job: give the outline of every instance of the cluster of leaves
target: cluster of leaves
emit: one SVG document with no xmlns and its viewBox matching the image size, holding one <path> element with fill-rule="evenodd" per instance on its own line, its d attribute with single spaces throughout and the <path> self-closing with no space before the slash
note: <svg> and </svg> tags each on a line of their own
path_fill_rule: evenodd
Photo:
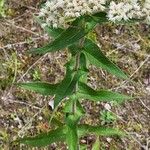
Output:
<svg viewBox="0 0 150 150">
<path fill-rule="evenodd" d="M 97 24 L 108 22 L 107 18 L 105 13 L 99 13 L 92 16 L 83 16 L 78 18 L 70 24 L 70 26 L 65 30 L 60 28 L 56 29 L 48 27 L 45 28 L 49 35 L 55 39 L 53 41 L 44 47 L 33 50 L 31 51 L 38 54 L 44 54 L 50 52 L 54 52 L 68 48 L 69 52 L 71 53 L 71 57 L 68 63 L 65 65 L 66 69 L 66 74 L 63 80 L 59 83 L 54 85 L 48 83 L 42 82 L 22 83 L 18 84 L 25 89 L 31 90 L 39 93 L 43 95 L 55 95 L 54 100 L 54 104 L 55 112 L 60 104 L 61 104 L 62 100 L 66 99 L 65 104 L 64 110 L 65 116 L 64 122 L 59 124 L 55 130 L 52 130 L 46 133 L 43 133 L 34 137 L 27 137 L 17 140 L 21 143 L 27 144 L 33 146 L 39 147 L 48 145 L 54 142 L 61 141 L 66 142 L 70 150 L 75 150 L 79 149 L 79 138 L 88 134 L 94 134 L 98 136 L 121 136 L 125 134 L 117 129 L 104 127 L 100 126 L 93 126 L 86 124 L 80 124 L 80 118 L 84 117 L 85 111 L 81 104 L 81 100 L 86 99 L 93 101 L 108 102 L 113 101 L 118 103 L 122 103 L 125 99 L 130 99 L 130 97 L 115 92 L 104 90 L 100 90 L 98 91 L 93 89 L 87 85 L 88 71 L 89 65 L 91 64 L 106 70 L 117 77 L 127 79 L 127 76 L 112 62 L 103 54 L 101 50 L 94 41 L 88 38 L 87 34 L 95 28 Z M 98 147 L 98 139 L 93 147 Z"/>
</svg>

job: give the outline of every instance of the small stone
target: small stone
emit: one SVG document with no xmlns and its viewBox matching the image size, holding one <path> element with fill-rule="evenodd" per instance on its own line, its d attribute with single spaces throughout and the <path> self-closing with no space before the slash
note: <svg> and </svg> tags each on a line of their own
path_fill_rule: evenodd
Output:
<svg viewBox="0 0 150 150">
<path fill-rule="evenodd" d="M 54 100 L 50 100 L 52 101 L 48 101 L 50 102 L 48 103 L 51 108 L 54 109 Z"/>
<path fill-rule="evenodd" d="M 21 129 L 22 127 L 21 123 L 20 125 L 19 123 L 18 128 Z"/>
<path fill-rule="evenodd" d="M 113 140 L 110 138 L 106 138 L 107 142 L 111 143 L 110 142 Z"/>
<path fill-rule="evenodd" d="M 40 115 L 38 119 L 41 120 L 44 118 L 41 116 Z"/>
<path fill-rule="evenodd" d="M 111 105 L 107 103 L 104 105 L 104 108 L 109 111 L 110 109 L 111 111 Z"/>
<path fill-rule="evenodd" d="M 82 139 L 81 142 L 82 144 L 86 144 L 86 140 Z"/>
</svg>

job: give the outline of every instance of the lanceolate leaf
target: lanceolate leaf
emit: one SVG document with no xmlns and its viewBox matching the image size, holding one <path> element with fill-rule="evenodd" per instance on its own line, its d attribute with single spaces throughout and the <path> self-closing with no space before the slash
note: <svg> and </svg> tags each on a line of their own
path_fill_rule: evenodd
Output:
<svg viewBox="0 0 150 150">
<path fill-rule="evenodd" d="M 124 132 L 114 128 L 110 128 L 98 126 L 94 126 L 83 124 L 84 125 L 79 125 L 78 128 L 78 132 L 80 136 L 83 136 L 87 134 L 94 134 L 98 136 L 125 136 L 125 133 Z"/>
<path fill-rule="evenodd" d="M 78 43 L 75 43 L 68 47 L 69 50 L 72 55 L 73 56 L 74 56 L 78 53 L 82 51 L 83 49 L 82 50 Z"/>
<path fill-rule="evenodd" d="M 54 41 L 47 45 L 41 48 L 36 49 L 31 52 L 33 52 L 41 54 L 44 54 L 48 52 L 53 52 L 66 48 L 71 45 L 78 41 L 79 40 L 86 35 L 89 31 L 93 29 L 97 23 L 91 19 L 90 22 L 87 22 L 90 20 L 84 20 L 84 19 L 82 16 L 81 18 L 77 18 L 68 29 L 67 29 L 58 36 Z M 84 21 L 87 21 L 86 24 L 86 28 L 83 26 L 82 28 L 82 21 L 84 25 Z"/>
<path fill-rule="evenodd" d="M 84 73 L 83 71 L 79 71 L 75 72 L 74 70 L 71 70 L 69 66 L 67 66 L 67 70 L 66 75 L 64 79 L 57 88 L 56 91 L 56 96 L 54 100 L 54 105 L 55 107 L 59 105 L 59 104 L 62 100 L 64 98 L 72 94 L 76 85 L 76 84 L 79 79 L 83 74 Z"/>
<path fill-rule="evenodd" d="M 65 130 L 67 130 L 63 127 L 59 127 L 61 128 L 57 128 L 56 130 L 53 130 L 47 133 L 43 133 L 38 135 L 34 137 L 26 137 L 17 141 L 17 142 L 29 145 L 35 147 L 42 147 L 52 144 L 53 142 L 64 141 L 66 139 Z"/>
<path fill-rule="evenodd" d="M 78 150 L 78 143 L 79 145 L 78 140 L 79 140 L 78 138 L 77 125 L 78 121 L 78 117 L 75 116 L 77 115 L 69 114 L 66 118 L 67 129 L 66 136 L 66 140 L 68 147 L 69 145 L 69 150 Z"/>
<path fill-rule="evenodd" d="M 75 126 L 71 127 L 68 126 L 67 130 L 68 128 L 66 135 L 66 141 L 69 148 L 69 150 L 78 150 L 78 146 L 79 146 L 78 140 L 77 127 Z"/>
<path fill-rule="evenodd" d="M 74 75 L 74 71 L 69 68 L 71 67 L 67 66 L 66 70 L 66 74 L 64 79 L 63 80 L 59 85 L 56 90 L 56 96 L 54 100 L 54 107 L 58 106 L 59 104 L 62 100 L 64 98 L 69 95 L 73 92 L 73 86 L 71 90 L 70 87 L 70 86 L 72 82 Z"/>
<path fill-rule="evenodd" d="M 125 95 L 114 92 L 104 90 L 96 91 L 90 87 L 85 84 L 86 83 L 79 82 L 79 90 L 77 94 L 77 97 L 80 98 L 87 99 L 95 101 L 106 101 L 106 102 L 110 101 L 114 101 L 120 103 L 127 99 L 131 99 L 132 98 Z"/>
<path fill-rule="evenodd" d="M 109 22 L 108 18 L 107 17 L 107 13 L 105 12 L 100 12 L 98 13 L 97 13 L 92 16 L 95 21 L 100 24 L 104 23 Z"/>
<path fill-rule="evenodd" d="M 44 28 L 46 32 L 47 32 L 49 36 L 54 38 L 54 39 L 58 37 L 64 30 L 60 28 L 56 28 L 48 27 L 48 26 Z"/>
<path fill-rule="evenodd" d="M 85 112 L 84 108 L 82 106 L 78 100 L 76 100 L 76 114 L 79 119 Z M 74 100 L 70 99 L 66 102 L 66 104 L 64 108 L 64 112 L 67 113 L 72 113 L 72 108 Z"/>
<path fill-rule="evenodd" d="M 30 83 L 22 83 L 16 84 L 23 88 L 29 90 L 36 92 L 43 95 L 54 95 L 57 88 L 58 84 L 53 84 L 45 83 L 37 82 L 34 82 Z"/>
<path fill-rule="evenodd" d="M 100 142 L 98 136 L 95 142 L 92 147 L 92 150 L 100 150 Z"/>
<path fill-rule="evenodd" d="M 68 101 L 65 107 L 66 117 L 67 130 L 66 137 L 67 145 L 69 146 L 69 150 L 78 150 L 79 143 L 79 139 L 77 129 L 77 125 L 81 117 L 84 113 L 84 111 L 79 101 L 74 97 L 74 98 L 68 100 Z M 75 113 L 73 112 L 75 109 Z"/>
<path fill-rule="evenodd" d="M 76 112 L 79 117 L 83 116 L 85 113 L 85 111 L 80 102 L 77 100 L 76 105 Z"/>
<path fill-rule="evenodd" d="M 51 121 L 51 124 L 57 126 L 58 127 L 62 127 L 64 124 L 59 120 L 53 117 Z M 49 117 L 49 119 L 50 119 L 50 118 Z"/>
<path fill-rule="evenodd" d="M 106 57 L 95 43 L 88 39 L 86 39 L 84 43 L 84 52 L 88 59 L 90 63 L 98 67 L 100 67 L 107 70 L 108 71 L 113 74 L 117 76 L 118 77 L 122 78 L 127 79 L 127 76 L 113 63 Z"/>
<path fill-rule="evenodd" d="M 86 71 L 88 71 L 88 67 L 89 67 L 88 61 L 84 53 L 81 53 L 80 56 L 80 69 Z"/>
<path fill-rule="evenodd" d="M 80 69 L 85 71 L 85 75 L 80 78 L 80 81 L 86 83 L 87 83 L 88 77 L 88 65 L 89 67 L 88 61 L 84 53 L 81 53 L 80 56 Z"/>
</svg>

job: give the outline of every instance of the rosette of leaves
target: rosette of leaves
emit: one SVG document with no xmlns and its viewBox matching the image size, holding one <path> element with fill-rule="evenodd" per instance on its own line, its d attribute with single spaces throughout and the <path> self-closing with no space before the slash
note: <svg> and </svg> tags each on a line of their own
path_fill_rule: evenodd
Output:
<svg viewBox="0 0 150 150">
<path fill-rule="evenodd" d="M 131 97 L 104 89 L 98 91 L 93 89 L 87 85 L 87 77 L 89 65 L 91 64 L 106 70 L 110 73 L 120 78 L 127 79 L 127 77 L 124 72 L 120 69 L 111 61 L 104 55 L 99 47 L 95 42 L 88 38 L 88 33 L 92 31 L 96 26 L 96 25 L 108 22 L 107 18 L 105 13 L 99 13 L 91 16 L 82 16 L 73 21 L 70 26 L 66 29 L 55 28 L 47 27 L 45 29 L 48 33 L 48 34 L 55 39 L 50 43 L 43 47 L 36 49 L 32 50 L 32 53 L 40 54 L 42 55 L 46 53 L 60 51 L 67 48 L 71 54 L 71 57 L 68 63 L 65 65 L 66 69 L 66 74 L 63 80 L 59 83 L 54 85 L 47 83 L 43 82 L 21 83 L 19 84 L 22 88 L 37 92 L 43 95 L 55 95 L 54 100 L 54 113 L 57 109 L 57 108 L 61 103 L 63 99 L 67 98 L 65 102 L 64 113 L 65 121 L 58 126 L 55 130 L 52 130 L 46 133 L 42 133 L 34 137 L 25 137 L 18 140 L 18 142 L 37 147 L 41 147 L 49 145 L 55 142 L 62 141 L 67 143 L 69 150 L 77 150 L 80 148 L 79 141 L 80 137 L 91 134 L 95 134 L 97 136 L 121 136 L 125 134 L 123 132 L 113 128 L 109 128 L 102 126 L 93 126 L 86 124 L 81 124 L 80 121 L 81 117 L 84 117 L 85 112 L 80 101 L 84 99 L 97 102 L 107 102 L 114 101 L 121 104 L 125 100 L 130 99 Z"/>
</svg>

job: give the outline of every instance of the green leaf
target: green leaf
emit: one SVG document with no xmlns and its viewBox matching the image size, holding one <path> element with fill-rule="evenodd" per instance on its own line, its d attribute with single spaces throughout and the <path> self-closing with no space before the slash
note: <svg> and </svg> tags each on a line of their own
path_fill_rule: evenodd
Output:
<svg viewBox="0 0 150 150">
<path fill-rule="evenodd" d="M 69 146 L 69 150 L 78 150 L 79 142 L 78 134 L 77 125 L 81 117 L 82 115 L 83 117 L 84 111 L 84 110 L 79 101 L 74 97 L 74 98 L 68 100 L 68 101 L 65 107 L 66 117 L 67 130 L 66 137 L 67 145 Z M 75 113 L 73 112 L 74 110 L 75 108 Z"/>
<path fill-rule="evenodd" d="M 79 140 L 78 142 L 79 138 L 78 140 L 77 126 L 78 118 L 75 117 L 77 116 L 70 114 L 66 117 L 67 130 L 66 135 L 66 141 L 69 148 L 69 150 L 78 150 Z"/>
<path fill-rule="evenodd" d="M 75 85 L 73 85 L 71 84 L 74 77 L 74 70 L 71 70 L 71 69 L 68 65 L 66 69 L 66 74 L 64 79 L 63 80 L 59 85 L 56 90 L 56 95 L 54 99 L 54 107 L 58 106 L 59 104 L 62 100 L 63 99 L 67 96 L 70 96 L 68 95 L 72 94 L 73 90 Z"/>
<path fill-rule="evenodd" d="M 76 114 L 80 117 L 84 115 L 85 113 L 85 111 L 80 102 L 77 100 L 76 103 Z"/>
<path fill-rule="evenodd" d="M 75 43 L 68 47 L 69 50 L 72 55 L 72 56 L 76 56 L 75 55 L 83 50 L 79 45 L 78 43 Z"/>
<path fill-rule="evenodd" d="M 51 121 L 52 125 L 54 125 L 58 127 L 60 127 L 64 125 L 61 121 L 53 117 Z M 50 118 L 49 117 L 49 119 L 50 119 Z"/>
<path fill-rule="evenodd" d="M 44 54 L 48 52 L 53 52 L 64 49 L 65 48 L 66 48 L 80 40 L 82 38 L 90 31 L 96 26 L 97 22 L 94 21 L 92 17 L 88 16 L 86 17 L 81 17 L 76 19 L 70 26 L 70 27 L 63 32 L 62 33 L 61 35 L 57 37 L 54 41 L 47 45 L 41 48 L 36 49 L 31 52 L 34 52 L 40 54 Z"/>
<path fill-rule="evenodd" d="M 92 147 L 92 150 L 100 150 L 100 143 L 99 138 L 98 136 L 95 142 Z"/>
<path fill-rule="evenodd" d="M 78 140 L 77 129 L 75 125 L 73 128 L 69 127 L 68 128 L 66 135 L 66 141 L 69 148 L 69 150 L 78 150 L 78 145 L 79 147 Z"/>
<path fill-rule="evenodd" d="M 84 53 L 81 53 L 80 56 L 80 69 L 85 71 L 89 71 L 88 68 L 89 66 L 88 61 Z"/>
<path fill-rule="evenodd" d="M 25 89 L 33 91 L 43 95 L 54 95 L 56 90 L 58 86 L 58 84 L 52 84 L 54 85 L 47 83 L 33 82 L 31 83 L 18 83 L 17 85 Z"/>
<path fill-rule="evenodd" d="M 17 142 L 21 143 L 35 147 L 42 147 L 52 144 L 53 142 L 64 141 L 66 138 L 65 132 L 65 128 L 63 127 L 59 127 L 61 128 L 57 128 L 56 130 L 53 130 L 49 132 L 40 134 L 34 137 L 26 137 L 22 139 L 17 140 Z"/>
<path fill-rule="evenodd" d="M 97 13 L 92 16 L 94 20 L 95 21 L 100 24 L 104 23 L 109 22 L 107 15 L 107 13 L 105 12 L 100 12 L 98 13 Z"/>
<path fill-rule="evenodd" d="M 62 100 L 64 98 L 72 94 L 76 85 L 76 84 L 81 76 L 85 73 L 84 72 L 79 70 L 78 72 L 77 70 L 77 72 L 72 69 L 68 66 L 70 66 L 69 63 L 67 66 L 67 70 L 66 75 L 63 81 L 59 85 L 56 90 L 56 96 L 54 100 L 54 107 L 58 106 L 59 104 Z"/>
<path fill-rule="evenodd" d="M 118 77 L 122 78 L 127 79 L 127 76 L 113 63 L 106 57 L 95 43 L 88 39 L 86 39 L 84 43 L 84 51 L 83 51 L 87 57 L 90 63 L 98 67 L 100 67 L 107 70 L 108 71 L 113 74 L 117 76 Z"/>
<path fill-rule="evenodd" d="M 84 113 L 85 115 L 85 110 L 84 109 L 78 100 L 76 100 L 76 115 L 78 116 L 79 119 Z M 64 112 L 67 113 L 72 113 L 72 109 L 73 103 L 75 100 L 71 99 L 69 99 L 66 103 L 64 108 Z"/>
<path fill-rule="evenodd" d="M 83 124 L 78 126 L 78 130 L 79 136 L 83 136 L 89 134 L 94 134 L 98 136 L 125 136 L 125 133 L 124 132 L 114 128 L 110 128 L 99 126 L 94 126 Z"/>
<path fill-rule="evenodd" d="M 79 18 L 77 18 L 70 26 L 70 27 L 63 32 L 62 33 L 61 35 L 57 37 L 54 41 L 47 45 L 41 48 L 36 49 L 31 52 L 34 52 L 40 54 L 44 54 L 48 52 L 53 52 L 66 48 L 71 45 L 78 41 L 83 37 L 91 30 L 94 28 L 97 23 L 92 20 L 92 17 L 91 20 L 89 18 L 91 17 L 86 18 L 86 21 L 85 18 L 81 17 Z M 87 26 L 85 27 L 82 26 Z M 88 22 L 89 21 L 91 22 Z"/>
<path fill-rule="evenodd" d="M 47 32 L 50 37 L 57 38 L 64 30 L 60 28 L 56 28 L 48 27 L 48 26 L 44 28 L 46 32 Z"/>
<path fill-rule="evenodd" d="M 88 77 L 88 70 L 89 72 L 88 67 L 89 66 L 88 61 L 84 53 L 81 53 L 80 56 L 80 69 L 84 71 L 85 71 L 84 76 L 81 76 L 80 81 L 86 83 L 87 83 Z"/>
<path fill-rule="evenodd" d="M 87 150 L 87 145 L 80 145 L 80 150 Z"/>
<path fill-rule="evenodd" d="M 90 87 L 85 84 L 86 83 L 79 82 L 79 89 L 77 95 L 78 98 L 89 99 L 89 100 L 98 101 L 102 101 L 106 102 L 110 101 L 114 101 L 118 103 L 122 103 L 123 101 L 127 99 L 131 99 L 132 98 L 125 95 L 114 92 L 103 90 L 96 91 Z"/>
<path fill-rule="evenodd" d="M 3 16 L 1 17 L 5 17 L 5 10 L 4 6 L 5 0 L 0 0 L 0 17 Z"/>
</svg>

